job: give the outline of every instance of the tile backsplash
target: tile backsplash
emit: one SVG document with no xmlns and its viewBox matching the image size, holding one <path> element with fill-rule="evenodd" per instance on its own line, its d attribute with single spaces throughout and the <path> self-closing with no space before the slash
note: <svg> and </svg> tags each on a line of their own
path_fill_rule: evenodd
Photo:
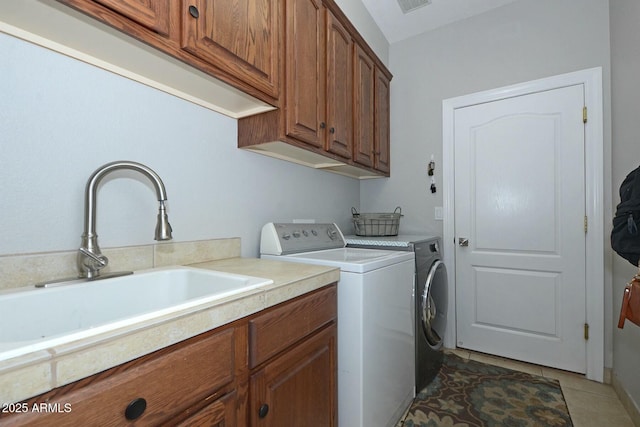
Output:
<svg viewBox="0 0 640 427">
<path fill-rule="evenodd" d="M 103 248 L 102 252 L 109 258 L 109 264 L 102 272 L 123 271 L 132 271 L 174 265 L 183 265 L 214 260 L 239 257 L 241 249 L 240 237 L 184 242 L 166 242 L 148 245 L 110 248 Z M 0 290 L 30 286 L 43 281 L 77 277 L 76 260 L 76 250 L 68 251 L 0 256 Z"/>
</svg>

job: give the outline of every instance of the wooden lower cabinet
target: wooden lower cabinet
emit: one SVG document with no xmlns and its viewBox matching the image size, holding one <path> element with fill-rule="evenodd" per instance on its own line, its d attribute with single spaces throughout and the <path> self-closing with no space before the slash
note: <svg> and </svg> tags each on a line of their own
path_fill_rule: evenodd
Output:
<svg viewBox="0 0 640 427">
<path fill-rule="evenodd" d="M 174 425 L 177 427 L 226 427 L 239 426 L 238 421 L 237 404 L 238 402 L 237 393 L 235 390 L 212 402 L 196 413 L 182 422 Z"/>
<path fill-rule="evenodd" d="M 216 427 L 275 426 L 336 426 L 337 396 L 336 337 L 337 287 L 332 284 L 250 316 L 73 383 L 55 389 L 14 405 L 25 410 L 14 414 L 0 413 L 0 426 L 168 426 L 212 426 Z M 38 412 L 30 409 L 43 405 L 50 411 Z M 256 364 L 250 368 L 250 357 Z"/>
<path fill-rule="evenodd" d="M 250 377 L 250 421 L 252 426 L 279 427 L 285 426 L 308 427 L 322 426 L 328 427 L 337 425 L 336 379 L 336 351 L 337 329 L 334 322 L 320 332 L 270 362 Z"/>
<path fill-rule="evenodd" d="M 219 389 L 234 388 L 246 364 L 246 357 L 242 353 L 243 343 L 246 339 L 246 328 L 231 326 L 206 333 L 95 375 L 61 387 L 29 400 L 26 407 L 33 408 L 44 404 L 54 408 L 68 408 L 67 412 L 30 410 L 0 420 L 1 426 L 85 426 L 160 425 L 168 423 L 184 414 L 189 408 L 202 402 Z"/>
</svg>

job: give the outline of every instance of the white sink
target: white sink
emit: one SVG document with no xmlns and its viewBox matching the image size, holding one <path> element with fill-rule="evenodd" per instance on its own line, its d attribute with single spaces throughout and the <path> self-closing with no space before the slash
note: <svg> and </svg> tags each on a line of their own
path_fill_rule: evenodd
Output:
<svg viewBox="0 0 640 427">
<path fill-rule="evenodd" d="M 187 267 L 174 267 L 140 271 L 131 275 L 80 283 L 62 284 L 47 288 L 31 288 L 0 293 L 0 360 L 70 342 L 181 311 L 273 283 L 271 279 L 266 279 Z"/>
</svg>

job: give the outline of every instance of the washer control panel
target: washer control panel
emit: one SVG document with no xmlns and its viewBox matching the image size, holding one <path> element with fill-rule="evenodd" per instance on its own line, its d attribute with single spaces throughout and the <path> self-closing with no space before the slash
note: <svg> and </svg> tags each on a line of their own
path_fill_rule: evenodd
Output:
<svg viewBox="0 0 640 427">
<path fill-rule="evenodd" d="M 335 223 L 331 223 L 269 223 L 262 227 L 260 249 L 260 254 L 277 255 L 284 255 L 288 254 L 321 250 L 340 248 L 345 247 L 345 241 L 342 233 Z"/>
</svg>

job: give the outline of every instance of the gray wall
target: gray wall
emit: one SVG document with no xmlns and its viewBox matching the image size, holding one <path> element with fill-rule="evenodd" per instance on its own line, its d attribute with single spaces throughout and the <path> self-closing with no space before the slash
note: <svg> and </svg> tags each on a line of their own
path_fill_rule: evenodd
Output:
<svg viewBox="0 0 640 427">
<path fill-rule="evenodd" d="M 319 171 L 237 149 L 237 121 L 151 88 L 56 53 L 0 33 L 0 255 L 76 249 L 79 244 L 83 226 L 84 186 L 90 174 L 103 163 L 122 159 L 138 161 L 154 169 L 163 178 L 169 198 L 168 209 L 176 242 L 224 237 L 241 237 L 243 256 L 257 256 L 260 226 L 269 221 L 289 221 L 296 218 L 338 222 L 345 227 L 350 226 L 350 206 L 359 206 L 359 182 L 353 179 Z M 98 231 L 102 247 L 123 246 L 152 243 L 157 205 L 155 194 L 144 178 L 140 179 L 134 174 L 124 173 L 105 180 L 98 191 Z"/>
<path fill-rule="evenodd" d="M 612 145 L 612 183 L 614 191 L 613 203 L 614 207 L 619 201 L 618 188 L 627 173 L 640 165 L 640 130 L 638 118 L 640 93 L 638 78 L 640 74 L 640 29 L 638 25 L 640 18 L 640 3 L 636 0 L 611 0 L 610 5 L 611 35 Z M 636 406 L 640 405 L 640 329 L 628 321 L 623 331 L 614 327 L 613 340 L 613 365 L 614 373 L 635 402 Z M 614 315 L 619 311 L 623 288 L 637 270 L 629 263 L 620 257 L 614 255 L 612 264 L 613 276 L 613 303 Z"/>
<path fill-rule="evenodd" d="M 442 205 L 442 100 L 453 97 L 568 72 L 599 66 L 603 66 L 605 102 L 605 145 L 609 145 L 609 66 L 609 28 L 607 0 L 522 0 L 475 17 L 434 30 L 390 46 L 390 68 L 394 76 L 391 85 L 391 98 L 392 176 L 388 180 L 364 182 L 361 187 L 362 210 L 367 211 L 389 210 L 398 205 L 402 206 L 405 215 L 401 223 L 401 232 L 442 232 L 442 222 L 434 220 L 434 207 Z M 435 157 L 437 194 L 430 194 L 426 167 L 433 153 Z"/>
<path fill-rule="evenodd" d="M 364 5 L 360 0 L 335 0 L 335 2 L 346 15 L 357 30 L 361 34 L 383 63 L 388 64 L 389 52 L 389 44 L 384 35 L 377 25 Z"/>
<path fill-rule="evenodd" d="M 339 4 L 385 62 L 389 54 L 389 66 L 394 75 L 392 85 L 392 179 L 362 182 L 310 169 L 236 149 L 236 121 L 155 90 L 0 33 L 0 255 L 74 249 L 80 242 L 84 185 L 90 173 L 101 164 L 118 159 L 136 160 L 148 164 L 164 178 L 169 197 L 169 211 L 176 241 L 241 236 L 244 256 L 256 256 L 259 229 L 266 221 L 300 218 L 338 221 L 341 226 L 349 227 L 349 207 L 359 205 L 363 211 L 387 211 L 400 204 L 405 214 L 400 232 L 442 232 L 442 223 L 433 219 L 434 206 L 442 206 L 442 99 L 585 68 L 603 66 L 605 103 L 605 198 L 611 211 L 617 202 L 617 188 L 627 172 L 639 164 L 640 150 L 636 101 L 640 96 L 640 47 L 640 3 L 632 0 L 603 0 L 524 0 L 388 47 L 359 1 L 339 0 Z M 151 243 L 156 209 L 153 192 L 146 183 L 127 173 L 116 179 L 106 180 L 99 192 L 98 223 L 101 244 L 106 247 Z M 640 403 L 640 371 L 636 362 L 640 349 L 640 329 L 630 326 L 612 333 L 623 286 L 635 270 L 619 257 L 607 257 L 607 269 L 613 272 L 613 301 L 606 299 L 606 361 L 635 400 Z M 425 166 L 434 153 L 438 193 L 431 195 Z M 611 13 L 611 91 L 609 87 L 609 9 Z M 309 188 L 318 192 L 319 198 L 308 196 Z M 610 127 L 611 110 L 616 114 Z"/>
<path fill-rule="evenodd" d="M 442 233 L 442 222 L 434 220 L 434 208 L 442 205 L 442 101 L 449 98 L 564 73 L 595 67 L 603 67 L 604 119 L 605 230 L 609 231 L 611 200 L 611 167 L 609 2 L 605 0 L 521 0 L 475 17 L 434 30 L 390 46 L 390 69 L 394 74 L 391 96 L 392 176 L 389 180 L 364 182 L 361 186 L 361 207 L 363 211 L 386 211 L 398 205 L 402 206 L 405 216 L 401 221 L 401 233 Z M 605 366 L 612 366 L 612 315 L 611 283 L 605 283 Z M 426 167 L 432 154 L 435 158 L 437 193 L 431 195 Z M 605 257 L 610 265 L 611 256 L 609 250 Z"/>
<path fill-rule="evenodd" d="M 442 222 L 434 220 L 434 207 L 442 205 L 442 192 L 431 195 L 426 167 L 431 155 L 435 154 L 437 183 L 442 189 L 442 100 L 457 96 L 563 73 L 599 66 L 603 67 L 604 111 L 605 231 L 610 232 L 610 216 L 619 200 L 618 189 L 626 174 L 640 164 L 640 133 L 637 102 L 640 97 L 640 31 L 637 24 L 640 19 L 640 3 L 635 0 L 549 0 L 535 1 L 523 0 L 475 17 L 390 45 L 390 68 L 394 75 L 392 83 L 392 176 L 389 180 L 364 182 L 361 186 L 362 211 L 385 211 L 401 204 L 404 214 L 400 232 L 442 232 Z M 640 370 L 637 363 L 640 350 L 640 328 L 630 324 L 620 331 L 615 327 L 624 285 L 637 270 L 630 264 L 609 252 L 605 256 L 605 274 L 613 274 L 612 284 L 605 283 L 605 362 L 638 406 L 640 402 Z"/>
<path fill-rule="evenodd" d="M 237 149 L 237 121 L 164 93 L 47 50 L 0 33 L 0 186 L 0 255 L 75 249 L 79 245 L 83 224 L 84 186 L 89 175 L 102 164 L 121 159 L 139 161 L 156 170 L 165 182 L 169 198 L 168 209 L 176 241 L 241 236 L 243 257 L 258 255 L 259 231 L 264 222 L 303 219 L 335 221 L 346 230 L 351 230 L 350 207 L 360 205 L 359 181 L 350 178 L 315 170 Z M 122 173 L 106 179 L 99 191 L 98 230 L 101 246 L 109 247 L 152 243 L 157 205 L 151 186 L 131 173 Z M 337 0 L 338 4 L 384 62 L 388 61 L 388 43 L 360 0 Z"/>
</svg>

